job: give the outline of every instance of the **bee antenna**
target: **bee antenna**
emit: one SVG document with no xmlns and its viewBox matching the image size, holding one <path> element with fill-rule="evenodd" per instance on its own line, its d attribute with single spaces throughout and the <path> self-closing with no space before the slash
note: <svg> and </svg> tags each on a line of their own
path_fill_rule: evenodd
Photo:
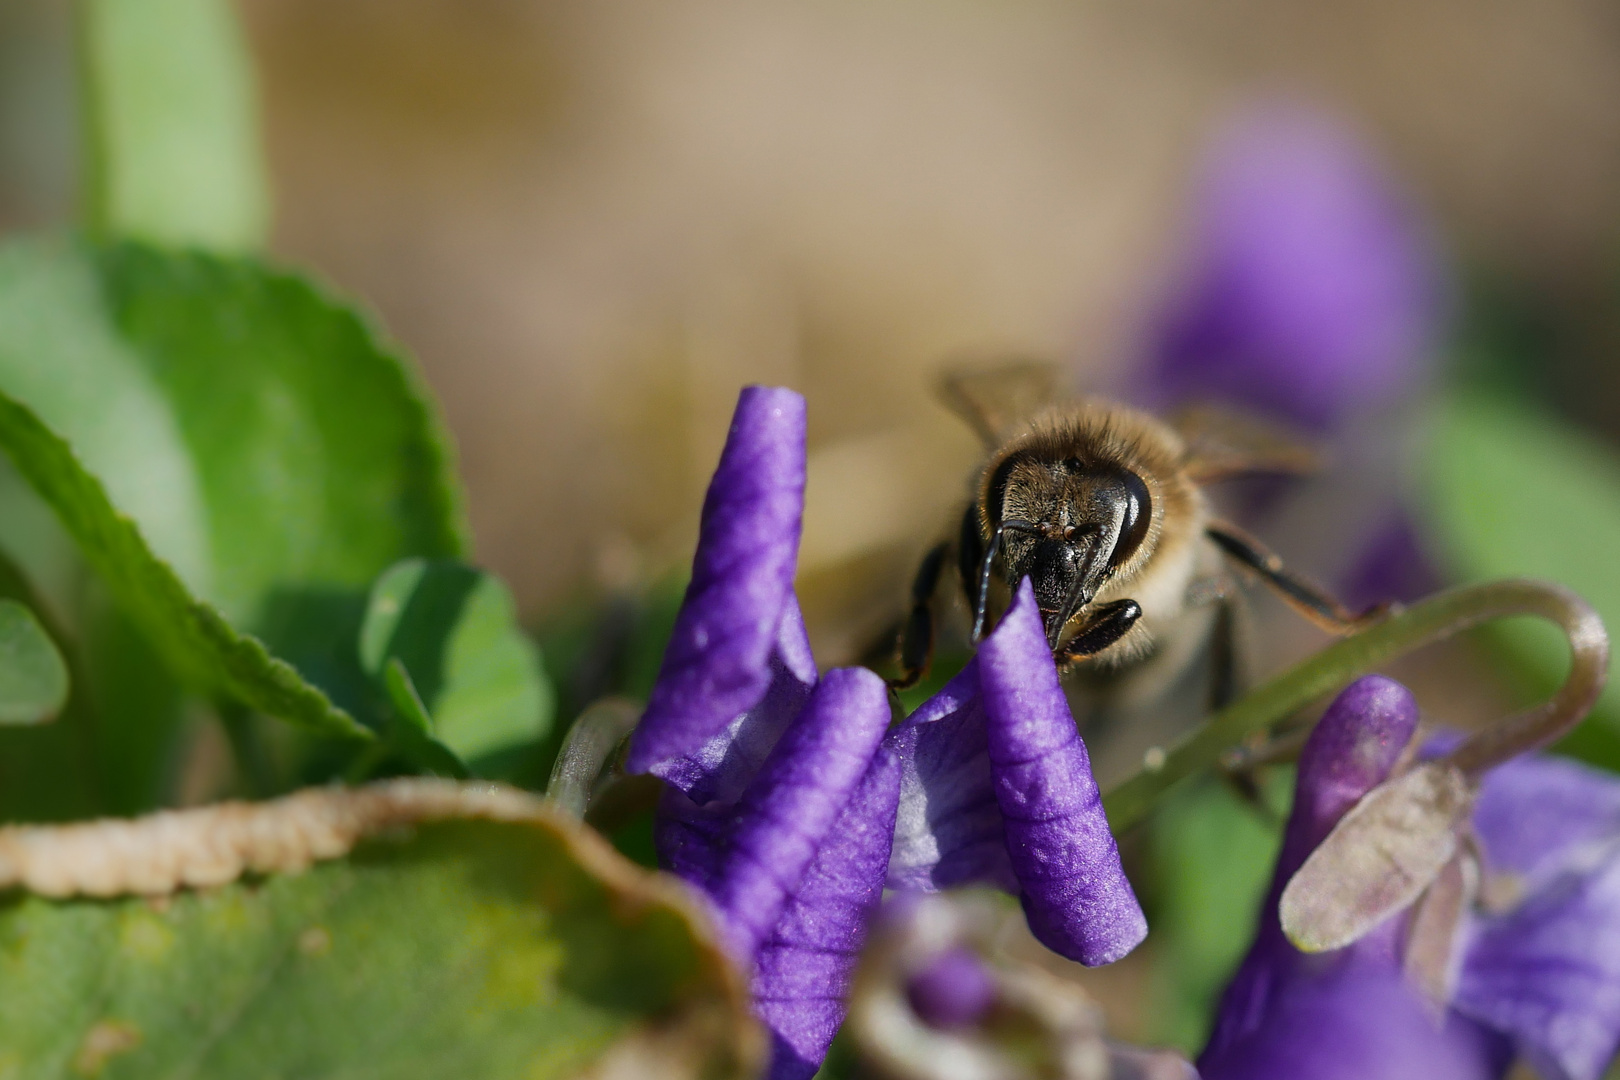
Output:
<svg viewBox="0 0 1620 1080">
<path fill-rule="evenodd" d="M 988 595 L 992 567 L 999 550 L 1005 531 L 1026 532 L 1040 531 L 1036 523 L 1019 519 L 1013 519 L 999 522 L 993 532 L 980 565 L 974 619 L 971 635 L 971 642 L 976 645 L 982 637 L 987 613 Z"/>
</svg>

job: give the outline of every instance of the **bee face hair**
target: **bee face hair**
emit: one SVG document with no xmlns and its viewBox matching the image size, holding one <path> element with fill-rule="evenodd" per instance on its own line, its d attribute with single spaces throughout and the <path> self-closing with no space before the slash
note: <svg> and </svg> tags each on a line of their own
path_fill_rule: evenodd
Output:
<svg viewBox="0 0 1620 1080">
<path fill-rule="evenodd" d="M 1011 581 L 1030 576 L 1052 637 L 1075 612 L 1091 602 L 1108 583 L 1128 583 L 1142 574 L 1168 540 L 1195 529 L 1197 490 L 1181 473 L 1182 443 L 1172 430 L 1149 415 L 1111 404 L 1083 402 L 1047 409 L 993 454 L 981 474 L 977 506 L 981 535 L 987 537 L 1004 526 L 1003 553 Z"/>
</svg>

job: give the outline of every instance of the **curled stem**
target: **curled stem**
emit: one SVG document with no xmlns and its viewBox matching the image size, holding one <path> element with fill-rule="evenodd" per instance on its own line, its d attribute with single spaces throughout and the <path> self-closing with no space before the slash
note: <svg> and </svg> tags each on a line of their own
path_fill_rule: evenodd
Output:
<svg viewBox="0 0 1620 1080">
<path fill-rule="evenodd" d="M 1213 716 L 1169 751 L 1106 793 L 1104 803 L 1112 829 L 1118 834 L 1144 818 L 1160 796 L 1179 782 L 1216 764 L 1222 754 L 1251 734 L 1266 729 L 1400 655 L 1498 618 L 1529 615 L 1549 619 L 1566 632 L 1572 651 L 1572 667 L 1561 688 L 1545 703 L 1513 715 L 1467 739 L 1444 760 L 1472 778 L 1520 753 L 1547 745 L 1572 729 L 1592 707 L 1607 680 L 1608 639 L 1600 618 L 1584 600 L 1561 586 L 1520 578 L 1459 587 L 1439 593 L 1337 642 L 1266 683 Z"/>
<path fill-rule="evenodd" d="M 1521 587 L 1523 610 L 1557 623 L 1565 633 L 1571 648 L 1571 670 L 1557 692 L 1546 702 L 1514 714 L 1487 728 L 1475 733 L 1442 759 L 1472 778 L 1516 756 L 1546 746 L 1571 731 L 1594 706 L 1606 683 L 1609 658 L 1609 641 L 1601 618 L 1581 597 L 1561 586 L 1509 581 L 1499 585 Z"/>
<path fill-rule="evenodd" d="M 595 784 L 613 750 L 635 726 L 641 716 L 637 704 L 622 698 L 610 697 L 599 700 L 586 708 L 571 726 L 556 760 L 546 791 L 547 798 L 559 809 L 576 818 L 584 817 Z"/>
</svg>

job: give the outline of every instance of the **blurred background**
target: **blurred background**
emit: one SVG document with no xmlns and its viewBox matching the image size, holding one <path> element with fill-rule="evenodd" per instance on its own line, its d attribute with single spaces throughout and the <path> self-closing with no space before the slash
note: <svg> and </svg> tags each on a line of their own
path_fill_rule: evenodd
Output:
<svg viewBox="0 0 1620 1080">
<path fill-rule="evenodd" d="M 680 559 L 739 383 L 786 382 L 809 395 L 816 472 L 805 544 L 806 591 L 819 642 L 838 652 L 876 620 L 874 583 L 895 584 L 958 499 L 977 445 L 931 396 L 931 374 L 948 358 L 1018 354 L 1061 360 L 1076 387 L 1112 389 L 1134 360 L 1186 252 L 1200 156 L 1233 113 L 1280 96 L 1309 103 L 1356 133 L 1432 226 L 1464 315 L 1480 304 L 1536 342 L 1533 389 L 1578 423 L 1620 430 L 1614 366 L 1620 152 L 1620 12 L 1586 0 L 1480 6 L 1448 0 L 1307 5 L 1265 2 L 766 3 L 705 0 L 577 5 L 521 0 L 250 0 L 242 5 L 259 74 L 274 198 L 273 250 L 363 299 L 420 361 L 458 438 L 480 557 L 508 579 L 533 622 L 632 560 Z M 8 0 L 0 11 L 0 223 L 13 227 L 64 221 L 74 209 L 74 109 L 67 0 Z"/>
<path fill-rule="evenodd" d="M 1221 492 L 1225 504 L 1301 569 L 1359 602 L 1415 596 L 1446 581 L 1514 571 L 1562 576 L 1604 604 L 1620 596 L 1610 559 L 1620 515 L 1612 444 L 1620 418 L 1620 9 L 1590 0 L 1511 4 L 1451 0 L 986 2 L 702 0 L 564 4 L 535 0 L 242 0 L 274 195 L 272 252 L 359 298 L 418 360 L 458 440 L 479 559 L 511 582 L 526 623 L 566 655 L 565 633 L 678 574 L 740 384 L 789 384 L 809 397 L 812 464 L 799 587 L 822 664 L 851 661 L 894 619 L 915 559 L 949 525 L 981 448 L 931 390 L 942 364 L 1023 356 L 1057 362 L 1069 387 L 1162 407 L 1214 397 L 1291 426 L 1327 449 L 1320 479 Z M 0 229 L 39 228 L 73 221 L 80 169 L 68 0 L 5 0 L 0 6 Z M 1156 856 L 1167 918 L 1154 948 L 1180 956 L 1205 1001 L 1235 954 L 1249 892 L 1221 907 L 1219 880 L 1192 872 L 1200 835 L 1168 828 Z M 1533 691 L 1467 643 L 1402 671 L 1442 720 L 1468 724 Z M 1265 864 L 1271 827 L 1242 806 L 1189 803 L 1184 813 Z M 1255 670 L 1270 671 L 1324 640 L 1259 602 Z M 1153 1026 L 1138 1010 L 1115 1030 L 1196 1044 L 1196 1032 Z M 1151 952 L 1103 977 L 1151 994 Z M 1551 520 L 1527 504 L 1545 482 L 1568 499 Z M 1217 898 L 1177 894 L 1177 873 Z"/>
</svg>

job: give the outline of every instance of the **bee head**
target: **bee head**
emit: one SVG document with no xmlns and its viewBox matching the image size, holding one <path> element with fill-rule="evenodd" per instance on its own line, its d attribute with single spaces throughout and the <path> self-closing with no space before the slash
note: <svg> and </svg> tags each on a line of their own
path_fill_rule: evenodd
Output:
<svg viewBox="0 0 1620 1080">
<path fill-rule="evenodd" d="M 1144 542 L 1151 518 L 1150 496 L 1143 480 L 1133 472 L 1113 466 L 1095 467 L 1073 458 L 1054 462 L 1021 461 L 1008 472 L 1001 500 L 1007 578 L 1011 583 L 1028 576 L 1041 611 L 1049 644 L 1055 647 L 1065 625 L 1094 598 L 1101 587 Z"/>
</svg>

